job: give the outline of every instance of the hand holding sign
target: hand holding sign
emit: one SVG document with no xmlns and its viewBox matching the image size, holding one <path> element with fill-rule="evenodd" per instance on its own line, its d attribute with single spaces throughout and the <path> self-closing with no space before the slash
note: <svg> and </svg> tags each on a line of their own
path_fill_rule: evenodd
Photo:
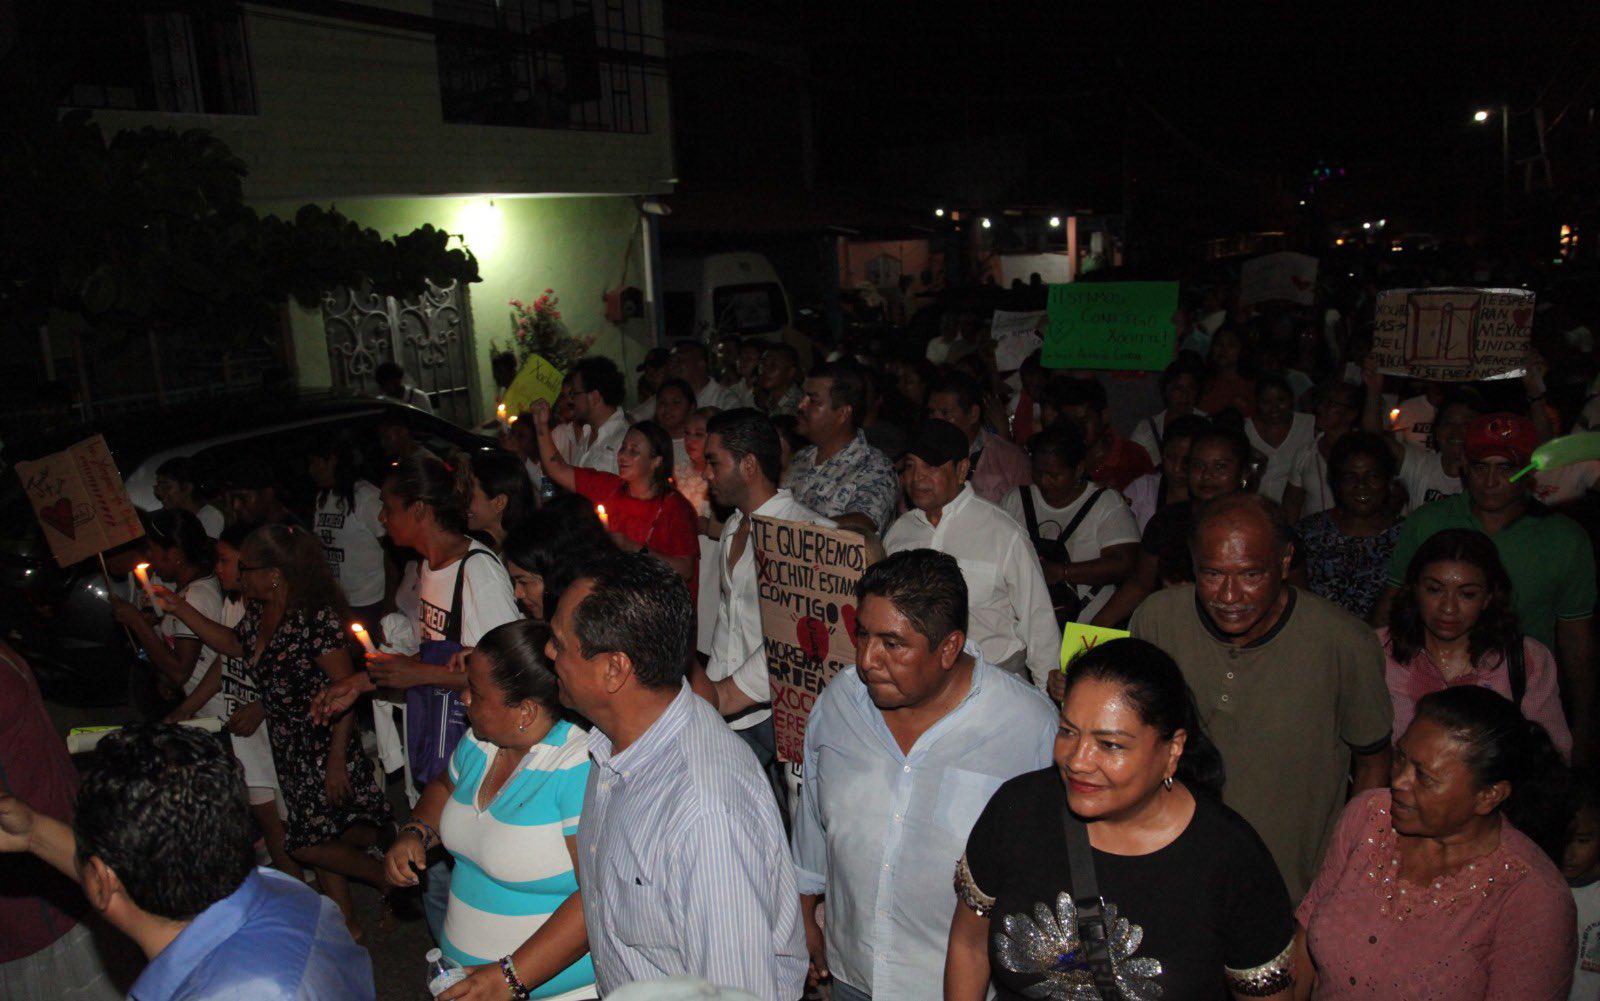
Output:
<svg viewBox="0 0 1600 1001">
<path fill-rule="evenodd" d="M 1534 293 L 1519 289 L 1430 288 L 1426 289 L 1397 289 L 1381 292 L 1376 306 L 1373 352 L 1382 373 L 1440 381 L 1472 381 L 1511 378 L 1523 376 L 1534 309 Z"/>
<path fill-rule="evenodd" d="M 142 536 L 143 527 L 103 437 L 98 435 L 36 461 L 16 463 L 16 470 L 57 563 L 63 568 Z"/>
</svg>

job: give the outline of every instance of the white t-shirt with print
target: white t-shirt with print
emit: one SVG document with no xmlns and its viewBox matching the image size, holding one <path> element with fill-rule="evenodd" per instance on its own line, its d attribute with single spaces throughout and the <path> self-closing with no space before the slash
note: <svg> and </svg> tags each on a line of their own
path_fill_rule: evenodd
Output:
<svg viewBox="0 0 1600 1001">
<path fill-rule="evenodd" d="M 1573 1001 L 1593 1001 L 1600 996 L 1600 880 L 1571 889 L 1577 910 L 1576 921 L 1578 948 L 1573 982 L 1569 998 Z"/>
<path fill-rule="evenodd" d="M 202 615 L 213 621 L 221 621 L 224 601 L 221 587 L 216 575 L 208 575 L 193 581 L 179 591 L 179 595 Z M 178 639 L 198 639 L 195 633 L 174 615 L 165 615 L 157 623 L 156 630 L 171 649 Z M 218 656 L 216 651 L 202 644 L 200 654 L 188 680 L 182 685 L 185 695 L 191 694 L 203 679 Z M 226 716 L 224 698 L 220 690 L 195 712 L 195 717 L 214 716 Z"/>
<path fill-rule="evenodd" d="M 1068 555 L 1074 563 L 1099 558 L 1105 549 L 1116 545 L 1140 542 L 1141 536 L 1136 518 L 1123 496 L 1115 490 L 1107 489 L 1065 543 Z M 1026 532 L 1027 528 L 1021 494 L 1023 488 L 1031 491 L 1040 537 L 1047 540 L 1059 539 L 1063 531 L 1100 487 L 1089 482 L 1079 497 L 1062 509 L 1047 505 L 1037 487 L 1027 486 L 1017 488 L 1003 498 L 1002 507 Z M 1102 585 L 1092 599 L 1088 598 L 1091 588 L 1079 585 L 1079 598 L 1086 600 L 1077 621 L 1088 623 L 1112 597 L 1116 587 Z"/>
<path fill-rule="evenodd" d="M 277 789 L 278 785 L 267 725 L 264 719 L 253 733 L 244 737 L 233 735 L 231 741 L 233 751 L 243 768 L 246 785 L 252 788 Z M 260 699 L 261 695 L 249 667 L 250 651 L 246 651 L 246 657 L 237 658 L 222 656 L 221 685 L 224 719 L 229 718 L 239 710 Z M 225 598 L 219 623 L 231 629 L 237 626 L 244 616 L 245 607 L 242 601 Z"/>
<path fill-rule="evenodd" d="M 1463 484 L 1460 477 L 1447 474 L 1443 468 L 1441 454 L 1411 445 L 1405 445 L 1399 478 L 1407 491 L 1408 498 L 1407 515 L 1426 503 L 1463 492 Z"/>
<path fill-rule="evenodd" d="M 1394 436 L 1403 442 L 1425 449 L 1429 447 L 1431 432 L 1437 410 L 1424 394 L 1403 400 L 1391 413 L 1397 410 L 1397 414 L 1391 422 Z"/>
<path fill-rule="evenodd" d="M 494 553 L 481 543 L 473 541 L 468 551 L 484 554 L 466 558 L 462 594 L 463 611 L 459 641 L 466 647 L 476 646 L 484 634 L 501 625 L 521 618 L 507 571 Z M 418 623 L 421 640 L 448 640 L 446 632 L 459 563 L 453 562 L 435 571 L 422 562 L 418 575 Z"/>
<path fill-rule="evenodd" d="M 331 572 L 338 581 L 350 606 L 367 606 L 383 601 L 385 584 L 383 550 L 379 539 L 387 533 L 380 521 L 381 501 L 378 487 L 362 479 L 354 484 L 354 510 L 349 509 L 345 498 L 332 490 L 321 494 L 314 513 L 314 530 L 325 551 Z"/>
<path fill-rule="evenodd" d="M 1318 446 L 1314 443 L 1299 452 L 1292 460 L 1288 483 L 1304 492 L 1305 497 L 1300 516 L 1306 517 L 1334 507 L 1333 486 L 1329 479 L 1328 464 Z"/>
</svg>

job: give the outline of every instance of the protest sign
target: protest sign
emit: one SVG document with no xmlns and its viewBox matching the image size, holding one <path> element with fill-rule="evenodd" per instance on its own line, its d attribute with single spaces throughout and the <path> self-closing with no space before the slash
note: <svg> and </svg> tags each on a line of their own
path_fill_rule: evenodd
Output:
<svg viewBox="0 0 1600 1001">
<path fill-rule="evenodd" d="M 805 523 L 752 517 L 750 539 L 757 567 L 759 607 L 771 689 L 777 755 L 780 760 L 792 763 L 802 761 L 805 721 L 823 687 L 840 670 L 855 664 L 856 588 L 867 565 L 865 540 L 859 534 Z"/>
<path fill-rule="evenodd" d="M 143 526 L 103 437 L 98 435 L 36 461 L 18 462 L 15 467 L 56 561 L 62 568 L 142 536 Z"/>
<path fill-rule="evenodd" d="M 991 324 L 991 335 L 995 344 L 996 369 L 1003 373 L 1017 370 L 1030 354 L 1041 347 L 1043 339 L 1037 331 L 1047 314 L 1043 311 L 1035 312 L 1014 312 L 995 310 Z"/>
<path fill-rule="evenodd" d="M 1319 264 L 1318 258 L 1293 252 L 1280 252 L 1259 257 L 1244 263 L 1241 270 L 1240 304 L 1251 304 L 1272 301 L 1282 301 L 1309 306 L 1314 302 Z"/>
<path fill-rule="evenodd" d="M 1381 293 L 1376 304 L 1373 352 L 1382 373 L 1438 381 L 1470 381 L 1515 378 L 1523 374 L 1535 304 L 1534 293 L 1521 289 L 1430 288 L 1389 290 Z"/>
<path fill-rule="evenodd" d="M 560 391 L 564 376 L 562 372 L 540 354 L 530 354 L 506 391 L 502 401 L 509 415 L 518 415 L 528 410 L 534 401 L 541 400 L 553 404 Z"/>
<path fill-rule="evenodd" d="M 1081 282 L 1049 286 L 1048 325 L 1041 362 L 1048 368 L 1161 371 L 1175 356 L 1175 329 L 1171 320 L 1178 303 L 1178 282 Z"/>
<path fill-rule="evenodd" d="M 1130 637 L 1128 631 L 1069 622 L 1064 627 L 1060 659 L 1063 671 L 1072 660 L 1103 642 L 1114 639 Z"/>
</svg>

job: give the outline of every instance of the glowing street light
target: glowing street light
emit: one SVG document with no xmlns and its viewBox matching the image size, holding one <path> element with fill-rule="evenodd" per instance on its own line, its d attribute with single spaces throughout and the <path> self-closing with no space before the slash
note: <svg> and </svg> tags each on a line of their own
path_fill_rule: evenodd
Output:
<svg viewBox="0 0 1600 1001">
<path fill-rule="evenodd" d="M 1061 225 L 1061 220 L 1059 216 L 1051 216 L 1049 220 L 1049 226 L 1052 228 L 1059 228 Z"/>
<path fill-rule="evenodd" d="M 939 218 L 943 218 L 945 215 L 945 210 L 941 207 L 934 209 L 934 215 Z"/>
<path fill-rule="evenodd" d="M 1369 221 L 1362 222 L 1362 228 L 1365 230 L 1370 230 L 1373 228 L 1373 224 Z"/>
<path fill-rule="evenodd" d="M 1473 115 L 1473 121 L 1480 124 L 1486 122 L 1490 117 L 1491 113 L 1487 110 L 1479 109 Z"/>
<path fill-rule="evenodd" d="M 982 228 L 987 229 L 991 228 L 992 224 L 990 219 L 987 217 L 981 218 L 981 224 Z"/>
</svg>

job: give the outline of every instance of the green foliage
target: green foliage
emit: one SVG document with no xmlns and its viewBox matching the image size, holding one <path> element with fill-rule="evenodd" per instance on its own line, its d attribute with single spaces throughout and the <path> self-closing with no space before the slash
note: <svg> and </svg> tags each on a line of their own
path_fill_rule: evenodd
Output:
<svg viewBox="0 0 1600 1001">
<path fill-rule="evenodd" d="M 292 221 L 260 216 L 241 200 L 246 165 L 209 131 L 146 128 L 118 133 L 108 141 L 86 113 L 74 112 L 19 130 L 0 142 L 0 188 L 7 208 L 0 215 L 0 318 L 7 340 L 30 334 L 52 308 L 80 313 L 97 335 L 120 337 L 147 330 L 176 335 L 180 344 L 243 345 L 272 335 L 279 328 L 279 307 L 289 298 L 313 308 L 327 289 L 369 281 L 379 293 L 404 298 L 420 294 L 425 283 L 479 282 L 477 262 L 468 251 L 448 248 L 448 235 L 430 224 L 388 241 L 330 208 L 304 205 Z"/>
</svg>

